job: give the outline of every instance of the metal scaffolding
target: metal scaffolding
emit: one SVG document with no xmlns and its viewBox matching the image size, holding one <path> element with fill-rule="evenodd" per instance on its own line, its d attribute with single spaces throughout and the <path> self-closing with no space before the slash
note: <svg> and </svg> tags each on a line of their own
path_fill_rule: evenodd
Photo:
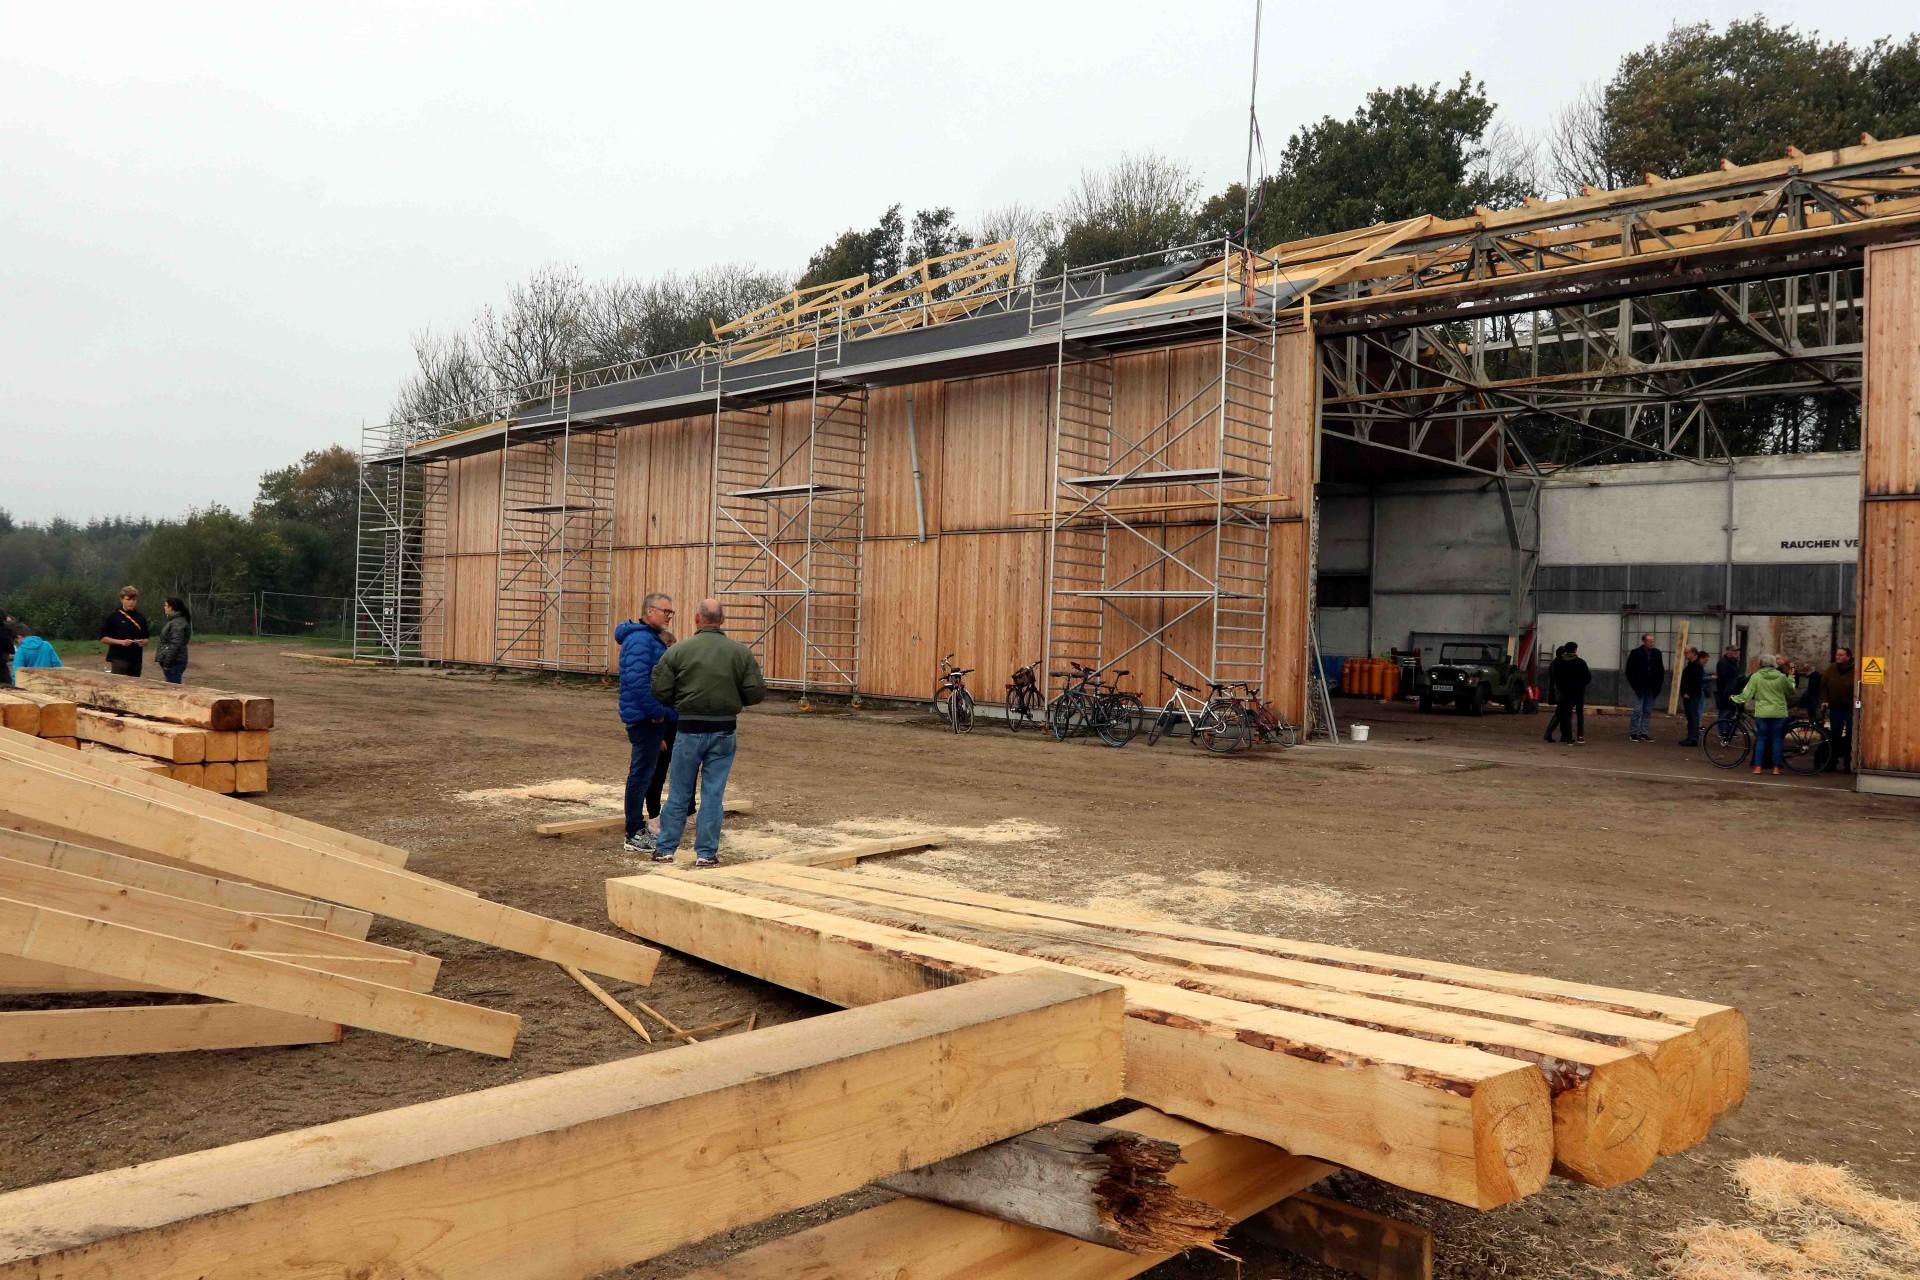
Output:
<svg viewBox="0 0 1920 1280">
<path fill-rule="evenodd" d="M 1249 287 L 1220 287 L 1204 334 L 1217 345 L 1218 365 L 1209 381 L 1137 440 L 1124 442 L 1116 435 L 1114 349 L 1129 333 L 1096 311 L 1058 309 L 1047 567 L 1046 651 L 1048 672 L 1066 671 L 1073 662 L 1104 669 L 1122 666 L 1140 651 L 1158 649 L 1163 667 L 1182 680 L 1259 685 L 1265 674 L 1272 523 L 1264 508 L 1274 494 L 1274 392 L 1276 336 L 1274 299 Z M 1222 280 L 1250 279 L 1252 255 L 1230 248 L 1216 262 Z"/>
<path fill-rule="evenodd" d="M 414 458 L 409 450 L 434 430 L 403 422 L 363 429 L 356 548 L 353 655 L 402 662 L 434 661 L 444 657 L 447 629 L 446 608 L 448 463 Z"/>
<path fill-rule="evenodd" d="M 606 670 L 612 608 L 613 544 L 617 433 L 611 430 L 582 430 L 572 422 L 572 377 L 552 378 L 531 411 L 543 420 L 537 433 L 515 432 L 513 419 L 507 419 L 502 438 L 499 531 L 493 634 L 494 661 L 502 665 L 588 672 Z"/>
<path fill-rule="evenodd" d="M 842 342 L 837 326 L 810 341 L 813 358 L 804 433 L 774 406 L 722 390 L 717 394 L 710 576 L 715 596 L 726 602 L 732 631 L 753 649 L 772 686 L 855 695 L 859 691 L 862 573 L 867 475 L 868 396 L 866 389 L 834 378 Z M 798 661 L 782 662 L 776 647 L 797 644 Z"/>
</svg>

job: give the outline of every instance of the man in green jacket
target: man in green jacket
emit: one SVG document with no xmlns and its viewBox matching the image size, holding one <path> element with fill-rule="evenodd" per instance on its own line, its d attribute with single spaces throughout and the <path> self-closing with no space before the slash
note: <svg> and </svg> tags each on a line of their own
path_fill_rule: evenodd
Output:
<svg viewBox="0 0 1920 1280">
<path fill-rule="evenodd" d="M 723 607 L 716 598 L 700 601 L 695 614 L 696 634 L 669 647 L 652 668 L 651 685 L 655 699 L 676 710 L 678 730 L 669 765 L 667 804 L 661 818 L 652 861 L 672 863 L 687 820 L 697 781 L 700 788 L 695 838 L 696 867 L 717 866 L 725 788 L 736 750 L 736 722 L 739 711 L 764 699 L 767 685 L 749 648 L 725 636 Z"/>
<path fill-rule="evenodd" d="M 1770 764 L 1772 774 L 1780 775 L 1784 752 L 1784 731 L 1795 688 L 1793 678 L 1780 669 L 1781 655 L 1763 655 L 1759 667 L 1740 692 L 1733 695 L 1733 702 L 1750 705 L 1756 727 L 1752 772 L 1757 775 Z"/>
</svg>

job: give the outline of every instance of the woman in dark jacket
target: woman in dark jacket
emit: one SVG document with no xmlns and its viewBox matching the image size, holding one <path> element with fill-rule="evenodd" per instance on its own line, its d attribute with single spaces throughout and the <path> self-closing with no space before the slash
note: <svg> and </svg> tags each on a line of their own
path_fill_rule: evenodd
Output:
<svg viewBox="0 0 1920 1280">
<path fill-rule="evenodd" d="M 181 684 L 188 661 L 188 649 L 191 638 L 191 615 L 184 601 L 177 597 L 167 597 L 163 605 L 166 617 L 160 633 L 156 654 L 156 659 L 168 683 Z"/>
</svg>

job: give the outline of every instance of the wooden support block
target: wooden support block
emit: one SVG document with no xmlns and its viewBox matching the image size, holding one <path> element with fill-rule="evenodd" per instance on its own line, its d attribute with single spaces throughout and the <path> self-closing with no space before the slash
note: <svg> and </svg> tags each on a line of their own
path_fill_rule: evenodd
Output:
<svg viewBox="0 0 1920 1280">
<path fill-rule="evenodd" d="M 175 781 L 203 790 L 206 785 L 205 776 L 207 767 L 203 764 L 173 765 L 163 776 Z"/>
<path fill-rule="evenodd" d="M 238 759 L 239 741 L 239 731 L 208 731 L 205 738 L 205 760 L 209 763 L 232 763 Z"/>
<path fill-rule="evenodd" d="M 1174 1254 L 1134 1254 L 1111 1249 L 1048 1230 L 1015 1224 L 925 1200 L 904 1198 L 848 1215 L 746 1251 L 682 1280 L 848 1280 L 855 1277 L 909 1277 L 918 1280 L 1125 1280 L 1158 1266 Z M 1183 1162 L 1168 1175 L 1175 1189 L 1239 1221 L 1333 1174 L 1334 1166 L 1288 1153 L 1254 1139 L 1218 1132 L 1145 1108 L 1108 1122 L 1111 1127 L 1178 1144 Z"/>
<path fill-rule="evenodd" d="M 30 863 L 251 914 L 274 915 L 316 921 L 314 928 L 364 941 L 373 919 L 371 913 L 235 880 L 229 880 L 59 840 L 0 828 L 0 858 Z"/>
<path fill-rule="evenodd" d="M 100 743 L 133 753 L 153 757 L 174 765 L 200 763 L 206 759 L 206 730 L 108 712 L 82 706 L 76 711 L 77 733 L 82 740 Z"/>
<path fill-rule="evenodd" d="M 43 740 L 0 737 L 0 755 L 51 767 L 71 777 L 90 778 L 96 781 L 116 777 L 116 785 L 163 802 L 217 816 L 223 821 L 250 830 L 274 832 L 279 837 L 320 850 L 387 867 L 403 867 L 408 857 L 408 851 L 242 800 L 210 795 L 199 787 L 144 775 L 130 784 L 114 775 L 102 775 L 97 766 L 53 750 Z"/>
<path fill-rule="evenodd" d="M 262 759 L 236 761 L 235 768 L 234 793 L 243 795 L 262 794 L 268 790 L 268 762 Z"/>
<path fill-rule="evenodd" d="M 345 1276 L 485 1276 L 500 1280 L 584 1280 L 725 1230 L 856 1189 L 870 1180 L 989 1144 L 1118 1097 L 1120 996 L 1110 985 L 1031 972 L 564 1073 L 0 1195 L 0 1280 L 88 1274 L 171 1280 L 312 1273 Z"/>
<path fill-rule="evenodd" d="M 0 727 L 30 736 L 39 736 L 41 719 L 40 707 L 37 703 L 0 696 Z"/>
<path fill-rule="evenodd" d="M 339 1024 L 236 1004 L 206 1003 L 81 1009 L 0 1011 L 0 1062 L 19 1062 L 190 1051 L 333 1043 L 342 1038 Z"/>
<path fill-rule="evenodd" d="M 235 730 L 246 728 L 243 698 L 210 690 L 64 667 L 52 669 L 26 669 L 17 674 L 18 685 L 29 691 L 70 700 L 81 706 L 158 720 L 204 730 Z"/>
<path fill-rule="evenodd" d="M 208 791 L 223 794 L 230 794 L 235 790 L 236 774 L 234 762 L 209 762 L 204 766 L 205 772 L 201 785 Z"/>
<path fill-rule="evenodd" d="M 517 1016 L 276 960 L 223 949 L 0 896 L 0 954 L 97 973 L 178 991 L 233 1001 L 503 1057 L 509 1056 L 521 1021 Z"/>
<path fill-rule="evenodd" d="M 1250 1223 L 1256 1233 L 1299 1257 L 1366 1280 L 1433 1280 L 1433 1237 L 1428 1229 L 1322 1196 L 1301 1192 L 1256 1216 Z"/>
<path fill-rule="evenodd" d="M 938 846 L 943 841 L 939 833 L 922 833 L 908 836 L 853 842 L 833 847 L 797 849 L 774 855 L 769 861 L 790 865 L 844 869 L 854 867 L 862 858 L 917 851 Z"/>
<path fill-rule="evenodd" d="M 241 761 L 266 761 L 270 755 L 271 733 L 264 730 L 244 730 L 238 732 L 236 736 L 237 759 Z"/>
<path fill-rule="evenodd" d="M 1126 1066 L 1129 1096 L 1153 1106 L 1361 1170 L 1408 1188 L 1484 1209 L 1519 1198 L 1544 1186 L 1553 1156 L 1552 1110 L 1547 1084 L 1538 1067 L 1462 1046 L 1436 1043 L 1116 976 L 1127 993 Z M 1086 971 L 915 932 L 773 902 L 717 887 L 709 871 L 682 875 L 652 874 L 608 881 L 610 915 L 616 924 L 666 946 L 841 1005 L 860 1005 L 965 979 L 1041 966 L 1089 976 Z"/>
<path fill-rule="evenodd" d="M 0 688 L 0 702 L 28 703 L 39 707 L 38 736 L 44 738 L 72 738 L 76 736 L 76 704 L 70 700 L 21 688 Z"/>
<path fill-rule="evenodd" d="M 0 750 L 0 812 L 85 838 L 94 836 L 130 844 L 204 871 L 327 898 L 424 927 L 643 985 L 650 982 L 659 957 L 657 950 L 495 903 L 417 874 L 319 850 L 267 830 L 248 830 L 208 814 L 177 807 L 155 795 L 138 795 L 119 786 L 117 774 L 102 780 L 72 776 Z"/>
<path fill-rule="evenodd" d="M 1180 1194 L 1165 1177 L 1182 1158 L 1178 1144 L 1107 1126 L 1067 1119 L 1000 1143 L 878 1181 L 883 1188 L 1129 1252 L 1166 1254 L 1194 1247 L 1215 1247 L 1233 1220 L 1214 1207 Z"/>
</svg>

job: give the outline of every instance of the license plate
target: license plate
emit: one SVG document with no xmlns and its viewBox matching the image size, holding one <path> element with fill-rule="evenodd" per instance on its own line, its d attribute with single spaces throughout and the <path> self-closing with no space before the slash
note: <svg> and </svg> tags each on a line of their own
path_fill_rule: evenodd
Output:
<svg viewBox="0 0 1920 1280">
<path fill-rule="evenodd" d="M 1454 686 L 1447 684 L 1434 684 L 1430 687 L 1435 691 L 1440 692 L 1454 692 Z"/>
</svg>

